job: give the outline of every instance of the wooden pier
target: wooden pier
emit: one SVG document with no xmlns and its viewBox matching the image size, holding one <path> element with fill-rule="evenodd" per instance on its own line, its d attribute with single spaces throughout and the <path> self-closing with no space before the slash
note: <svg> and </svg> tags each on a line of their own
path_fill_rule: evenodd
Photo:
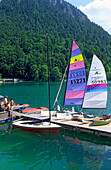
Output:
<svg viewBox="0 0 111 170">
<path fill-rule="evenodd" d="M 72 131 L 75 132 L 88 133 L 93 134 L 97 136 L 100 136 L 111 137 L 111 123 L 107 124 L 109 125 L 97 126 L 95 126 L 91 123 L 93 122 L 86 123 L 82 122 L 69 119 L 58 119 L 57 117 L 53 116 L 52 115 L 51 122 L 61 125 L 64 128 Z M 12 113 L 13 117 L 22 118 L 26 117 L 29 118 L 34 119 L 38 119 L 49 118 L 45 116 L 40 116 L 42 115 L 37 113 L 29 114 L 24 114 L 17 112 L 13 111 Z M 0 114 L 0 120 L 6 120 L 8 117 L 8 113 L 4 113 Z"/>
<path fill-rule="evenodd" d="M 57 120 L 55 117 L 54 119 L 53 117 L 52 122 L 60 125 L 65 128 L 73 131 L 74 132 L 88 133 L 93 134 L 97 136 L 102 136 L 111 137 L 111 123 L 107 125 L 99 126 L 94 126 L 92 122 L 85 123 L 83 122 L 72 120 L 64 120 L 66 119 L 60 120 L 61 119 Z"/>
</svg>

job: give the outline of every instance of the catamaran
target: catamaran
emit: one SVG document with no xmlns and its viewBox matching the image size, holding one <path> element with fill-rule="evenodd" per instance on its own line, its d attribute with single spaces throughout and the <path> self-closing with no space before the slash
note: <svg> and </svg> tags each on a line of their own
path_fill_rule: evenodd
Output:
<svg viewBox="0 0 111 170">
<path fill-rule="evenodd" d="M 92 109 L 104 109 L 106 108 L 107 100 L 107 80 L 105 70 L 103 65 L 99 58 L 95 55 L 93 55 L 93 57 L 90 70 L 88 80 L 86 89 L 84 98 L 82 108 L 89 109 L 87 108 Z M 96 125 L 103 124 L 103 122 L 102 118 L 100 122 L 100 118 L 97 117 L 93 119 L 93 124 Z M 109 122 L 104 119 L 104 125 L 106 121 L 106 124 Z"/>
<path fill-rule="evenodd" d="M 86 86 L 86 74 L 84 60 L 81 52 L 79 48 L 75 42 L 73 42 L 72 47 L 71 56 L 69 66 L 67 81 L 66 88 L 64 104 L 63 109 L 65 105 L 66 106 L 71 106 L 78 105 L 82 105 L 83 100 Z M 65 115 L 65 117 L 69 117 L 68 116 L 72 119 L 72 118 L 75 119 L 82 120 L 83 116 L 83 113 L 79 112 L 75 112 L 74 107 L 72 107 L 72 111 L 66 110 L 68 111 L 64 110 L 62 112 L 58 111 L 56 111 L 56 114 L 59 115 Z M 58 99 L 59 93 L 61 89 L 61 88 L 68 66 L 67 66 L 64 74 L 63 79 L 60 86 L 56 99 L 54 103 L 54 107 L 55 105 L 56 102 L 59 106 Z"/>
<path fill-rule="evenodd" d="M 93 57 L 90 70 L 88 79 L 87 86 L 85 94 L 83 103 L 82 108 L 99 109 L 106 109 L 107 101 L 107 80 L 105 70 L 103 65 L 100 59 L 95 55 L 93 55 Z M 109 123 L 111 119 L 105 117 L 105 116 L 103 117 L 98 117 L 93 119 L 93 125 L 102 125 L 107 124 Z"/>
</svg>

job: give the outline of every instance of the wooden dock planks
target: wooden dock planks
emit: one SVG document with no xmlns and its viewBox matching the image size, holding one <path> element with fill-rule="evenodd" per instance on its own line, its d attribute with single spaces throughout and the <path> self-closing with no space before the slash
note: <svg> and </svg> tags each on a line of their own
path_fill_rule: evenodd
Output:
<svg viewBox="0 0 111 170">
<path fill-rule="evenodd" d="M 111 123 L 107 124 L 109 125 L 99 126 L 95 126 L 91 123 L 93 122 L 85 123 L 83 122 L 65 119 L 57 119 L 56 117 L 52 117 L 51 120 L 52 123 L 55 123 L 60 125 L 67 129 L 71 130 L 75 132 L 78 131 L 84 133 L 91 133 L 95 135 L 100 135 L 104 136 L 111 137 Z M 43 116 L 43 118 L 41 115 L 37 113 L 29 114 L 25 114 L 13 111 L 12 114 L 12 115 L 17 117 L 20 118 L 25 117 L 35 119 L 39 119 L 48 118 L 47 116 Z M 2 119 L 6 120 L 8 117 L 8 113 L 4 113 L 0 114 L 0 120 L 4 120 Z"/>
</svg>

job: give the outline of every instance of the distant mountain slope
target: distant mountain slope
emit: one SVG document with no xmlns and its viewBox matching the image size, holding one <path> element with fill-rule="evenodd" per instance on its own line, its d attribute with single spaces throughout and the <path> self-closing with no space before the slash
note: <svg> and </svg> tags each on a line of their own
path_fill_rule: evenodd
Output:
<svg viewBox="0 0 111 170">
<path fill-rule="evenodd" d="M 65 13 L 72 17 L 76 18 L 78 20 L 82 21 L 87 20 L 87 16 L 85 15 L 79 10 L 75 7 L 63 0 L 50 0 L 48 1 L 52 3 Z"/>
<path fill-rule="evenodd" d="M 107 71 L 108 79 L 111 78 L 111 36 L 100 27 L 93 23 L 89 21 L 86 15 L 85 15 L 79 10 L 70 4 L 62 0 L 2 0 L 0 4 L 0 31 L 1 29 L 0 37 L 0 41 L 1 45 L 0 50 L 0 60 L 1 62 L 0 71 L 3 77 L 25 77 L 31 79 L 43 79 L 42 71 L 48 68 L 44 68 L 46 66 L 46 33 L 48 33 L 49 41 L 49 49 L 51 73 L 52 78 L 54 81 L 54 68 L 58 69 L 58 79 L 61 77 L 68 62 L 70 55 L 71 46 L 73 39 L 78 44 L 84 56 L 87 72 L 88 72 L 91 60 L 93 53 L 95 53 L 98 57 L 102 59 L 104 64 Z M 41 65 L 45 65 L 43 68 Z"/>
</svg>

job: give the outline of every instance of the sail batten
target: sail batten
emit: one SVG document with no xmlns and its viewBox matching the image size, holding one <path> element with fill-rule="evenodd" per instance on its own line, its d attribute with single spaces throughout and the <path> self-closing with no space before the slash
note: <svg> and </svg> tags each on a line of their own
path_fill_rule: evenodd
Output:
<svg viewBox="0 0 111 170">
<path fill-rule="evenodd" d="M 106 108 L 107 100 L 107 82 L 106 75 L 104 67 L 102 63 L 95 54 L 94 56 L 93 54 L 93 59 L 92 61 L 90 70 L 88 79 L 87 86 L 85 94 L 83 103 L 82 108 Z"/>
<path fill-rule="evenodd" d="M 79 48 L 75 42 L 73 42 L 72 46 L 72 50 L 71 55 L 69 69 L 67 83 L 65 98 L 64 106 L 65 105 L 82 105 L 84 95 L 86 84 L 86 73 L 85 69 L 84 60 L 81 52 Z"/>
</svg>

